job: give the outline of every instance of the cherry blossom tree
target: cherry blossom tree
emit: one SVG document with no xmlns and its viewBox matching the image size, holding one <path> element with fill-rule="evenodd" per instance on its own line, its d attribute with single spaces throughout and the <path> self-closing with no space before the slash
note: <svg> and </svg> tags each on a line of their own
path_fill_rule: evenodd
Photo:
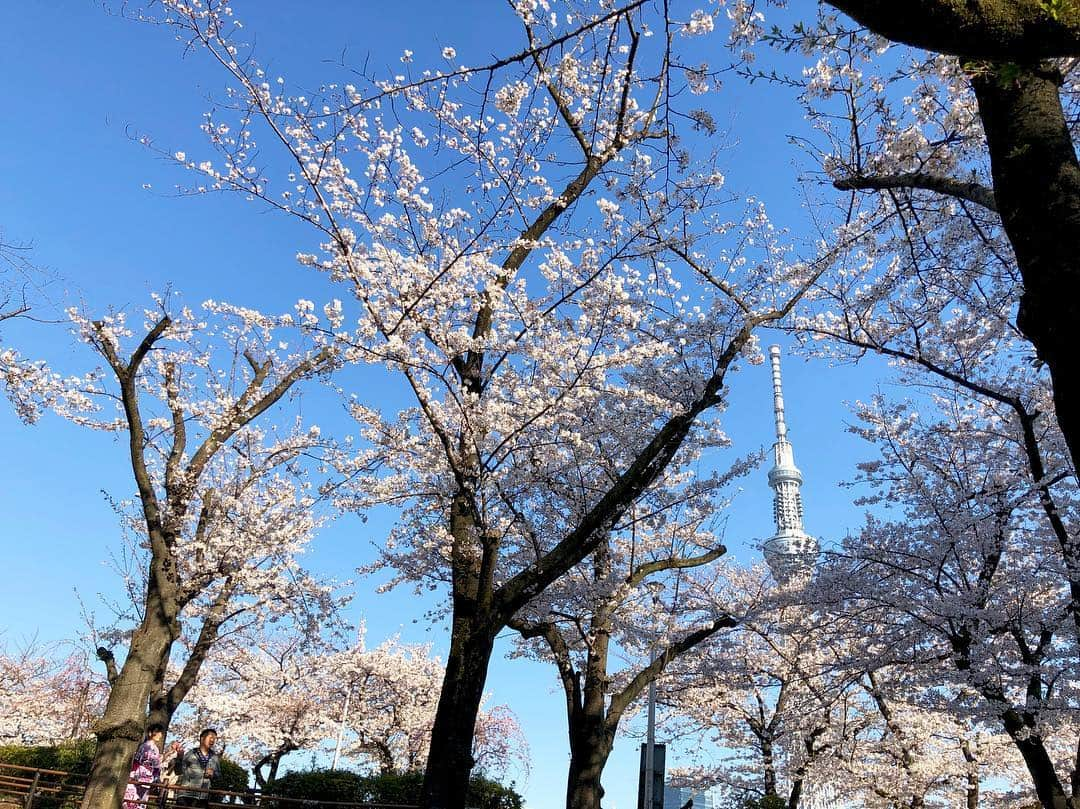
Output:
<svg viewBox="0 0 1080 809">
<path fill-rule="evenodd" d="M 834 757 L 832 764 L 838 768 L 830 779 L 836 794 L 859 794 L 866 806 L 917 808 L 936 805 L 964 805 L 973 809 L 986 802 L 987 794 L 1002 795 L 1004 780 L 1010 789 L 1025 780 L 1022 761 L 1006 735 L 984 724 L 973 724 L 967 719 L 939 710 L 936 706 L 921 704 L 920 693 L 909 685 L 910 670 L 903 666 L 892 666 L 864 672 L 855 685 L 856 708 L 849 720 L 847 745 L 841 756 Z"/>
<path fill-rule="evenodd" d="M 939 711 L 951 711 L 970 727 L 992 722 L 1004 730 L 1023 759 L 1036 793 L 1045 808 L 1075 806 L 1075 755 L 1078 742 L 1074 728 L 1077 632 L 1069 562 L 1057 534 L 1059 526 L 1071 534 L 1075 521 L 1075 477 L 1034 475 L 1023 424 L 1011 407 L 990 397 L 978 399 L 964 388 L 939 389 L 934 400 L 941 416 L 933 420 L 909 403 L 888 403 L 880 399 L 862 409 L 863 433 L 882 450 L 883 459 L 863 464 L 864 476 L 877 489 L 872 501 L 895 503 L 901 514 L 892 519 L 869 518 L 863 531 L 844 545 L 850 561 L 837 562 L 836 571 L 851 587 L 844 591 L 845 605 L 859 617 L 884 654 L 909 665 L 917 704 Z M 1042 449 L 1055 447 L 1053 425 L 1043 425 L 1052 437 Z M 825 586 L 838 586 L 839 579 L 828 578 Z M 1046 387 L 1040 393 L 1049 404 Z"/>
<path fill-rule="evenodd" d="M 842 799 L 870 807 L 980 806 L 1028 778 L 1020 757 L 1006 734 L 968 716 L 942 710 L 943 695 L 934 693 L 928 677 L 900 661 L 895 649 L 872 642 L 871 624 L 845 603 L 813 604 L 835 582 L 832 578 L 779 589 L 761 573 L 736 569 L 729 572 L 728 583 L 741 597 L 745 612 L 739 625 L 704 654 L 692 654 L 678 664 L 662 688 L 666 729 L 688 752 L 690 763 L 674 772 L 676 779 L 700 787 L 717 787 L 736 801 L 789 807 L 830 806 Z"/>
<path fill-rule="evenodd" d="M 264 790 L 273 785 L 282 758 L 295 751 L 316 749 L 334 733 L 334 715 L 340 708 L 338 683 L 329 681 L 333 672 L 317 651 L 304 651 L 305 638 L 296 635 L 266 639 L 261 644 L 239 635 L 216 649 L 178 716 L 177 729 L 186 738 L 197 739 L 201 728 L 212 726 L 219 730 L 234 758 L 248 763 L 258 786 Z"/>
<path fill-rule="evenodd" d="M 1080 219 L 1080 172 L 1075 149 L 1076 57 L 1080 56 L 1080 12 L 1073 3 L 1054 0 L 970 5 L 934 0 L 898 6 L 873 0 L 831 0 L 828 4 L 851 18 L 822 10 L 817 20 L 804 20 L 789 34 L 777 33 L 776 41 L 816 58 L 809 84 L 820 100 L 832 95 L 831 105 L 815 104 L 814 121 L 839 133 L 845 148 L 826 149 L 824 166 L 837 188 L 862 197 L 879 222 L 876 232 L 890 239 L 891 224 L 912 233 L 917 252 L 946 251 L 959 234 L 1012 265 L 1016 323 L 1052 376 L 1057 418 L 1074 459 L 1080 451 L 1080 424 L 1076 420 L 1077 375 L 1070 337 L 1080 304 L 1079 250 L 1071 240 Z M 753 3 L 742 5 L 745 38 L 763 35 L 765 26 Z M 898 54 L 888 40 L 919 49 Z M 860 199 L 848 198 L 841 204 L 859 206 Z"/>
<path fill-rule="evenodd" d="M 516 715 L 507 704 L 482 707 L 475 732 L 473 754 L 475 774 L 523 789 L 531 775 L 531 750 L 526 734 Z"/>
<path fill-rule="evenodd" d="M 1074 458 L 1080 451 L 1080 427 L 1075 420 L 1077 391 L 1075 359 L 1070 336 L 1080 304 L 1080 269 L 1077 265 L 1078 245 L 1061 234 L 1075 234 L 1080 220 L 1080 173 L 1067 106 L 1072 92 L 1067 92 L 1063 101 L 1062 85 L 1070 86 L 1071 60 L 1080 55 L 1080 10 L 1072 3 L 1033 0 L 996 7 L 961 8 L 941 0 L 929 0 L 899 14 L 885 3 L 839 0 L 833 4 L 876 33 L 893 40 L 957 57 L 969 79 L 985 138 L 995 210 L 1008 236 L 1024 283 L 1017 323 L 1051 371 L 1058 417 Z M 931 173 L 900 185 L 955 194 L 957 176 Z M 896 184 L 896 175 L 852 174 L 847 187 L 886 187 Z"/>
<path fill-rule="evenodd" d="M 191 190 L 235 190 L 310 225 L 320 245 L 299 259 L 351 288 L 355 302 L 352 347 L 392 372 L 414 394 L 415 406 L 391 417 L 358 400 L 354 412 L 371 447 L 353 462 L 378 474 L 354 476 L 357 495 L 344 507 L 401 506 L 404 514 L 382 557 L 404 581 L 447 584 L 451 641 L 429 752 L 422 804 L 461 809 L 466 791 L 474 732 L 495 637 L 523 607 L 604 543 L 637 499 L 679 476 L 664 476 L 721 439 L 713 412 L 723 401 L 728 375 L 744 354 L 755 355 L 755 329 L 782 319 L 831 259 L 799 263 L 756 201 L 726 218 L 716 167 L 696 164 L 678 137 L 702 116 L 678 115 L 672 99 L 710 89 L 699 71 L 682 67 L 672 55 L 677 38 L 709 31 L 712 17 L 698 15 L 654 38 L 642 4 L 615 12 L 587 0 L 552 15 L 532 2 L 516 5 L 525 50 L 486 69 L 457 68 L 454 48 L 443 49 L 444 70 L 415 72 L 407 50 L 400 76 L 327 84 L 316 93 L 299 94 L 267 75 L 241 37 L 227 5 L 163 3 L 161 18 L 223 68 L 230 84 L 225 101 L 204 123 L 215 160 L 189 158 L 187 150 L 172 152 L 176 161 L 200 176 Z M 554 482 L 570 468 L 587 470 L 571 504 Z M 276 175 L 261 159 L 270 145 L 292 164 Z"/>
<path fill-rule="evenodd" d="M 855 706 L 850 687 L 853 675 L 842 663 L 832 640 L 819 630 L 826 622 L 768 579 L 762 569 L 727 568 L 723 581 L 731 603 L 739 605 L 740 619 L 737 626 L 709 648 L 695 651 L 678 664 L 661 688 L 661 695 L 667 708 L 666 729 L 692 751 L 691 764 L 676 771 L 676 777 L 699 786 L 718 786 L 737 801 L 753 800 L 778 803 L 796 809 L 808 794 L 821 796 L 833 782 L 834 760 L 844 750 Z"/>
<path fill-rule="evenodd" d="M 426 646 L 403 645 L 392 638 L 370 650 L 362 642 L 348 649 L 321 648 L 302 636 L 245 632 L 214 650 L 209 667 L 189 696 L 179 724 L 186 735 L 195 739 L 202 726 L 218 727 L 226 743 L 242 761 L 249 762 L 258 787 L 271 792 L 281 761 L 292 752 L 322 750 L 339 743 L 344 757 L 387 773 L 409 772 L 423 768 L 443 669 Z M 500 706 L 482 711 L 478 723 L 474 756 L 487 772 L 499 776 L 526 754 L 522 732 L 511 712 Z"/>
<path fill-rule="evenodd" d="M 509 621 L 525 642 L 522 653 L 555 663 L 566 702 L 570 748 L 566 803 L 570 809 L 599 809 L 603 793 L 601 778 L 621 725 L 642 694 L 676 659 L 708 642 L 715 634 L 738 623 L 717 584 L 722 579 L 710 565 L 726 551 L 707 526 L 716 520 L 717 494 L 729 480 L 753 465 L 746 460 L 725 475 L 699 480 L 688 490 L 669 482 L 641 500 L 595 552 Z M 673 491 L 680 494 L 675 503 L 668 497 Z"/>
<path fill-rule="evenodd" d="M 77 654 L 57 655 L 54 651 L 32 643 L 21 647 L 0 649 L 0 743 L 23 745 L 50 745 L 85 738 L 104 705 L 107 688 L 101 678 L 95 677 L 86 658 Z"/>
<path fill-rule="evenodd" d="M 194 683 L 213 646 L 232 633 L 248 634 L 272 623 L 280 634 L 288 629 L 295 639 L 316 638 L 333 629 L 334 616 L 345 600 L 332 582 L 313 576 L 299 562 L 324 518 L 317 513 L 318 504 L 306 458 L 328 447 L 318 428 L 296 425 L 292 430 L 270 433 L 251 425 L 218 454 L 203 473 L 202 513 L 192 542 L 185 544 L 178 556 L 180 619 L 183 629 L 167 661 L 157 673 L 150 699 L 148 721 L 168 729 L 172 717 Z M 147 583 L 145 541 L 140 538 L 139 516 L 128 503 L 126 544 L 121 572 L 130 601 L 107 630 L 95 633 L 110 645 L 127 637 L 131 627 L 138 624 Z M 112 652 L 107 646 L 98 646 L 98 655 L 114 678 L 117 674 Z"/>
<path fill-rule="evenodd" d="M 193 682 L 202 658 L 235 605 L 229 602 L 239 591 L 246 599 L 296 566 L 290 555 L 306 541 L 311 530 L 310 497 L 291 477 L 287 467 L 318 438 L 312 430 L 280 435 L 255 423 L 302 380 L 330 371 L 340 354 L 312 325 L 319 324 L 310 302 L 301 302 L 294 313 L 276 317 L 212 302 L 203 305 L 205 320 L 159 296 L 139 327 L 129 328 L 123 311 L 93 319 L 73 309 L 69 313 L 78 338 L 96 354 L 105 367 L 78 381 L 70 395 L 54 396 L 55 375 L 39 364 L 18 379 L 21 394 L 83 426 L 127 435 L 128 455 L 137 491 L 135 521 L 145 564 L 134 629 L 128 635 L 123 663 L 118 666 L 106 650 L 99 653 L 109 664 L 110 692 L 103 716 L 93 726 L 98 741 L 83 806 L 118 807 L 129 763 L 142 736 L 151 703 L 167 717 Z M 174 644 L 181 638 L 185 609 L 201 624 L 185 671 L 167 692 L 161 689 Z"/>
<path fill-rule="evenodd" d="M 851 248 L 849 260 L 825 282 L 824 307 L 799 321 L 825 354 L 858 358 L 870 351 L 888 358 L 898 367 L 898 380 L 920 391 L 918 399 L 900 404 L 882 400 L 862 411 L 870 426 L 865 434 L 882 447 L 885 461 L 865 466 L 866 478 L 888 494 L 867 501 L 870 505 L 903 504 L 903 517 L 868 524 L 863 540 L 877 533 L 872 570 L 882 570 L 887 533 L 903 555 L 909 553 L 923 572 L 905 583 L 907 598 L 939 599 L 942 587 L 949 594 L 933 625 L 964 647 L 964 633 L 980 633 L 976 646 L 1001 633 L 1017 645 L 997 654 L 1035 669 L 1050 666 L 1028 683 L 1030 695 L 1022 701 L 1006 686 L 987 692 L 963 677 L 953 685 L 999 707 L 981 716 L 981 723 L 1003 723 L 1025 760 L 1044 806 L 1068 804 L 1071 785 L 1054 747 L 1069 735 L 1069 696 L 1048 715 L 1040 709 L 1052 689 L 1040 678 L 1071 678 L 1068 657 L 1075 654 L 1076 628 L 1059 624 L 1050 606 L 1008 614 L 1016 592 L 1040 593 L 1076 604 L 1075 473 L 1066 441 L 1068 422 L 1054 419 L 1063 391 L 1058 370 L 1043 368 L 1025 334 L 1035 339 L 1021 316 L 1020 328 L 1012 324 L 1016 311 L 1037 305 L 1019 297 L 1031 267 L 1011 239 L 1016 234 L 999 216 L 995 194 L 988 186 L 979 90 L 972 92 L 964 64 L 943 55 L 883 55 L 885 43 L 832 14 L 822 14 L 815 24 L 782 41 L 822 55 L 802 86 L 807 108 L 826 139 L 821 161 L 840 186 L 877 193 L 852 200 L 839 233 Z M 960 558 L 987 578 L 973 580 L 950 572 Z M 1045 661 L 1035 636 L 1054 647 L 1055 663 Z M 941 629 L 946 611 L 956 623 L 950 630 Z M 1008 713 L 1023 701 L 1028 712 Z M 1046 556 L 1039 563 L 1024 557 L 1031 554 Z"/>
</svg>

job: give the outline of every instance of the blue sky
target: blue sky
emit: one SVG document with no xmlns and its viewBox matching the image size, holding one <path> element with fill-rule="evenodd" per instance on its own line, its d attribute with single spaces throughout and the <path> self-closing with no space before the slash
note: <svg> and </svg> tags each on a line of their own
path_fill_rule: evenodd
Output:
<svg viewBox="0 0 1080 809">
<path fill-rule="evenodd" d="M 6 77 L 0 155 L 0 232 L 4 241 L 31 244 L 33 260 L 56 274 L 47 293 L 57 306 L 82 302 L 92 308 L 145 304 L 150 292 L 171 283 L 192 304 L 208 297 L 283 311 L 299 297 L 314 297 L 311 274 L 295 265 L 295 252 L 312 248 L 308 233 L 233 196 L 179 197 L 168 192 L 183 177 L 132 139 L 145 133 L 164 149 L 200 147 L 199 118 L 223 80 L 196 55 L 183 59 L 170 34 L 108 14 L 93 0 L 28 0 L 0 6 L 0 74 Z M 71 638 L 83 629 L 82 609 L 101 610 L 100 594 L 116 594 L 118 581 L 105 562 L 119 543 L 118 525 L 103 492 L 123 498 L 132 490 L 123 448 L 115 439 L 48 418 L 35 427 L 23 427 L 6 406 L 0 413 L 5 462 L 0 469 L 0 507 L 6 518 L 0 532 L 4 587 L 0 589 L 0 628 L 7 640 Z M 337 61 L 394 66 L 402 49 L 415 50 L 417 62 L 434 61 L 443 45 L 454 45 L 460 62 L 477 63 L 520 42 L 506 5 L 493 2 L 373 2 L 264 0 L 238 4 L 237 13 L 256 36 L 261 58 L 298 85 L 331 79 Z M 807 528 L 828 542 L 862 522 L 849 491 L 838 487 L 868 450 L 845 432 L 846 401 L 872 396 L 879 380 L 872 368 L 835 368 L 787 356 L 784 367 L 791 437 L 804 475 Z M 798 233 L 803 214 L 796 178 L 800 155 L 786 139 L 805 126 L 788 91 L 731 80 L 721 99 L 720 127 L 731 130 L 727 187 L 763 198 L 780 221 Z M 533 769 L 525 796 L 530 809 L 554 809 L 562 804 L 567 754 L 563 708 L 550 667 L 496 656 L 489 682 L 493 703 L 507 703 L 520 718 L 532 748 Z M 424 623 L 425 604 L 406 590 L 376 597 L 373 582 L 361 581 L 350 618 L 366 617 L 371 644 L 399 631 L 403 640 L 445 644 L 445 629 Z M 771 390 L 767 366 L 747 368 L 733 379 L 725 427 L 740 454 L 772 443 Z M 347 516 L 321 534 L 310 562 L 319 569 L 349 578 L 385 532 L 389 514 L 365 522 Z M 757 561 L 756 541 L 772 533 L 771 505 L 764 467 L 746 480 L 727 517 L 727 544 L 740 561 Z M 18 323 L 3 334 L 3 341 L 69 370 L 81 365 L 61 327 Z M 636 787 L 637 741 L 618 743 L 607 773 L 607 809 L 632 808 Z"/>
</svg>

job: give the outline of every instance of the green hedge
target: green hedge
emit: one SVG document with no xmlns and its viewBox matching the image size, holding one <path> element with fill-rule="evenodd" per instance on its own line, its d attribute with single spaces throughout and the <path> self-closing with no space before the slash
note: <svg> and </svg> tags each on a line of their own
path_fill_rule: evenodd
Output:
<svg viewBox="0 0 1080 809">
<path fill-rule="evenodd" d="M 249 784 L 249 774 L 248 770 L 226 757 L 222 755 L 220 770 L 212 782 L 212 788 L 225 791 L 244 792 Z"/>
<path fill-rule="evenodd" d="M 0 763 L 38 769 L 65 771 L 72 775 L 58 778 L 44 775 L 43 780 L 52 789 L 59 788 L 60 792 L 45 792 L 34 797 L 34 809 L 72 809 L 78 806 L 86 776 L 89 772 L 95 745 L 93 738 L 54 746 L 37 746 L 27 747 L 12 745 L 0 746 Z"/>
<path fill-rule="evenodd" d="M 291 771 L 275 779 L 266 791 L 275 796 L 310 801 L 322 800 L 348 802 L 363 802 L 365 777 L 347 770 L 327 770 Z M 282 806 L 292 806 L 290 802 Z"/>
<path fill-rule="evenodd" d="M 275 796 L 310 801 L 337 801 L 357 803 L 376 803 L 414 805 L 419 803 L 423 774 L 419 772 L 365 776 L 346 770 L 312 770 L 306 771 L 290 772 L 276 779 L 267 792 Z M 467 805 L 479 809 L 522 809 L 524 799 L 512 789 L 486 778 L 475 776 L 471 779 Z M 281 809 L 286 809 L 294 804 L 283 803 Z"/>
<path fill-rule="evenodd" d="M 479 809 L 523 809 L 523 798 L 511 787 L 505 786 L 495 781 L 475 775 L 470 780 L 469 794 L 467 800 L 467 805 Z"/>
<path fill-rule="evenodd" d="M 89 774 L 95 746 L 94 738 L 53 746 L 38 746 L 26 747 L 14 745 L 0 746 L 0 763 L 43 769 L 59 770 L 76 774 Z"/>
</svg>

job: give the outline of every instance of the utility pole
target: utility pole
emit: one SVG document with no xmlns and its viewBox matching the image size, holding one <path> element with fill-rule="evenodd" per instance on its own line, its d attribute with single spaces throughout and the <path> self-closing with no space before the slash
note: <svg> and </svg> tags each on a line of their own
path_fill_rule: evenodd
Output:
<svg viewBox="0 0 1080 809">
<path fill-rule="evenodd" d="M 350 685 L 346 693 L 343 705 L 341 719 L 338 727 L 334 753 L 331 766 L 331 770 L 336 770 L 339 760 L 341 747 L 342 743 L 349 711 L 352 692 L 352 686 Z"/>
<path fill-rule="evenodd" d="M 654 678 L 648 685 L 647 732 L 645 758 L 645 775 L 643 809 L 654 809 L 655 752 L 656 687 Z M 650 665 L 655 659 L 655 652 L 650 652 Z"/>
<path fill-rule="evenodd" d="M 336 770 L 339 762 L 341 748 L 344 734 L 349 713 L 353 688 L 353 684 L 351 681 L 346 691 L 345 698 L 343 703 L 341 717 L 336 736 L 335 748 L 331 766 L 331 770 Z M 366 627 L 362 619 L 358 625 L 357 634 L 357 647 L 362 650 L 364 645 L 364 634 Z"/>
</svg>

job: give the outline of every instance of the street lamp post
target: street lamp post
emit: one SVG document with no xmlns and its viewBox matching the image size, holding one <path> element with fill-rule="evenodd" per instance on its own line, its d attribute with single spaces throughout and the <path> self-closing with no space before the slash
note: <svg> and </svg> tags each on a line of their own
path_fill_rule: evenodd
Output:
<svg viewBox="0 0 1080 809">
<path fill-rule="evenodd" d="M 655 727 L 656 705 L 656 691 L 655 678 L 648 685 L 647 730 L 645 758 L 645 776 L 643 809 L 653 809 L 654 805 L 655 757 Z M 650 666 L 655 659 L 655 650 L 650 655 Z"/>
</svg>

